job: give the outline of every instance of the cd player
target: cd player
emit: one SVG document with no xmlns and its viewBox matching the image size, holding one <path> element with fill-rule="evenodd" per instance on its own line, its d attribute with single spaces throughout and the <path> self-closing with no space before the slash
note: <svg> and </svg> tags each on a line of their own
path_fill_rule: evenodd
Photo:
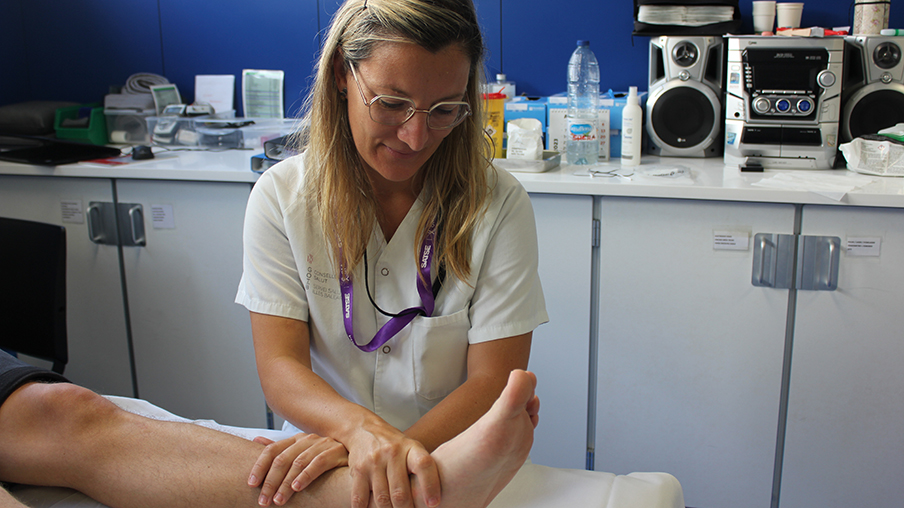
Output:
<svg viewBox="0 0 904 508">
<path fill-rule="evenodd" d="M 727 165 L 754 163 L 769 168 L 830 169 L 834 164 L 838 146 L 844 48 L 844 39 L 840 37 L 811 38 L 796 37 L 728 36 L 724 159 Z"/>
</svg>

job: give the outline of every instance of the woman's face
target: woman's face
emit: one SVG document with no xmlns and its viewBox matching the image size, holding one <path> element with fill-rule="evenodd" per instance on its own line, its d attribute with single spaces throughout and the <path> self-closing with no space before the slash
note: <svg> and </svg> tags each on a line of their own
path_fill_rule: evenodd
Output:
<svg viewBox="0 0 904 508">
<path fill-rule="evenodd" d="M 347 88 L 349 121 L 356 148 L 376 190 L 391 190 L 399 184 L 408 186 L 442 141 L 453 129 L 436 130 L 427 126 L 427 114 L 419 112 L 402 125 L 394 126 L 383 125 L 372 120 L 365 102 L 370 102 L 376 95 L 389 95 L 413 100 L 418 110 L 429 110 L 435 103 L 449 101 L 464 101 L 471 63 L 457 45 L 448 46 L 435 54 L 414 44 L 386 42 L 378 45 L 370 58 L 355 65 L 357 80 L 339 64 L 336 68 L 336 76 L 340 89 Z"/>
</svg>

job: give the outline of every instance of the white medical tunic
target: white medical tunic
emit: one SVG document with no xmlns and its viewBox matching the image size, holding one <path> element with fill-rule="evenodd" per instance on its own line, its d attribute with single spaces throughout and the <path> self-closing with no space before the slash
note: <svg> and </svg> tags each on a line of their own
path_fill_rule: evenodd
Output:
<svg viewBox="0 0 904 508">
<path fill-rule="evenodd" d="M 527 333 L 548 320 L 537 269 L 538 255 L 535 222 L 529 197 L 518 181 L 505 171 L 490 169 L 491 195 L 488 208 L 472 238 L 471 278 L 464 282 L 449 272 L 437 297 L 433 317 L 418 316 L 376 352 L 362 352 L 350 342 L 345 331 L 337 268 L 324 241 L 319 220 L 306 204 L 303 191 L 303 154 L 274 165 L 260 177 L 250 196 L 245 217 L 243 275 L 235 301 L 253 312 L 302 320 L 309 324 L 312 369 L 345 398 L 368 408 L 401 431 L 409 427 L 466 380 L 468 345 Z M 414 258 L 418 222 L 425 203 L 420 196 L 388 243 L 377 224 L 367 247 L 370 294 L 378 306 L 391 314 L 422 305 L 416 286 L 418 264 Z M 363 262 L 353 273 L 353 333 L 358 344 L 365 345 L 390 318 L 377 311 L 369 300 L 364 281 Z M 433 263 L 433 279 L 438 267 Z"/>
</svg>

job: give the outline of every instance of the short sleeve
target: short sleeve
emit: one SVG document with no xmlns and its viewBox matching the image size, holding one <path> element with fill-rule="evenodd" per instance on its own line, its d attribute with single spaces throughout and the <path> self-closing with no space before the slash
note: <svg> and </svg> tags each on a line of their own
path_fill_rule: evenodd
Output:
<svg viewBox="0 0 904 508">
<path fill-rule="evenodd" d="M 286 218 L 299 204 L 299 194 L 293 190 L 289 169 L 300 171 L 298 167 L 289 168 L 278 165 L 265 172 L 252 189 L 247 206 L 243 231 L 243 273 L 235 301 L 253 312 L 308 321 L 308 304 L 296 257 L 302 254 L 299 240 L 295 238 Z M 279 163 L 289 165 L 292 161 Z"/>
</svg>

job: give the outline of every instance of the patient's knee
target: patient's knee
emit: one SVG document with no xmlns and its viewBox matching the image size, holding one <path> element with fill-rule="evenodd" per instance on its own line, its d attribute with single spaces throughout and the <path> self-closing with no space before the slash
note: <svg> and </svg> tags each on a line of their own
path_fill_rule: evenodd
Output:
<svg viewBox="0 0 904 508">
<path fill-rule="evenodd" d="M 21 393 L 26 396 L 18 401 L 37 426 L 49 425 L 58 433 L 68 433 L 70 438 L 74 436 L 71 434 L 88 430 L 110 423 L 119 411 L 117 407 L 104 398 L 90 390 L 70 383 L 41 384 L 35 383 L 29 387 L 30 389 Z"/>
</svg>

